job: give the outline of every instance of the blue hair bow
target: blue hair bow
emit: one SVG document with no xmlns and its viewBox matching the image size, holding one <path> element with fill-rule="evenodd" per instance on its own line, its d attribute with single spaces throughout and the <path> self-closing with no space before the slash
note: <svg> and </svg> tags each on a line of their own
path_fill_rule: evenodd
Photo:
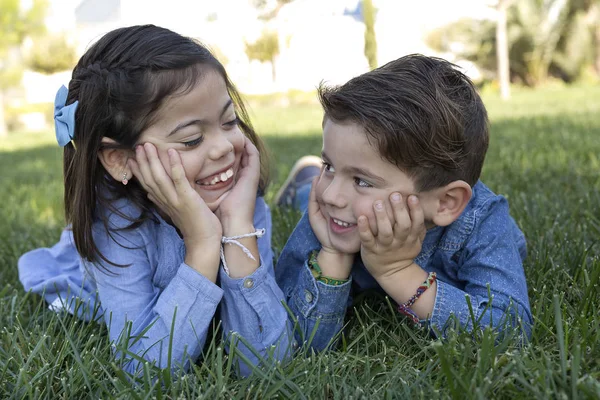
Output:
<svg viewBox="0 0 600 400">
<path fill-rule="evenodd" d="M 78 105 L 78 101 L 65 106 L 68 94 L 68 89 L 63 85 L 58 90 L 55 98 L 54 109 L 54 114 L 56 137 L 58 144 L 62 147 L 69 143 L 74 138 L 75 128 L 75 112 Z"/>
</svg>

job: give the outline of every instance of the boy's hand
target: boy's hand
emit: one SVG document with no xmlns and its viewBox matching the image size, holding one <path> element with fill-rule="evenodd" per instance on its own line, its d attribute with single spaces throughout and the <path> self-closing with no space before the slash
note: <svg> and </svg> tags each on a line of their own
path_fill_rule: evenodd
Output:
<svg viewBox="0 0 600 400">
<path fill-rule="evenodd" d="M 330 278 L 339 279 L 347 279 L 350 274 L 351 269 L 354 258 L 354 254 L 349 254 L 343 253 L 334 248 L 329 238 L 328 225 L 328 221 L 321 211 L 319 203 L 316 197 L 316 188 L 317 182 L 320 177 L 315 177 L 313 180 L 310 193 L 308 208 L 309 221 L 312 229 L 321 245 L 321 249 L 317 259 L 323 275 Z"/>
<path fill-rule="evenodd" d="M 393 193 L 390 197 L 393 219 L 388 216 L 384 202 L 379 200 L 374 203 L 375 220 L 373 225 L 377 227 L 376 234 L 373 234 L 367 217 L 363 215 L 358 218 L 358 228 L 361 241 L 361 256 L 365 265 L 373 277 L 377 280 L 409 267 L 414 263 L 414 258 L 419 254 L 426 231 L 423 212 L 417 197 L 413 195 L 409 196 L 407 209 L 400 193 Z"/>
</svg>

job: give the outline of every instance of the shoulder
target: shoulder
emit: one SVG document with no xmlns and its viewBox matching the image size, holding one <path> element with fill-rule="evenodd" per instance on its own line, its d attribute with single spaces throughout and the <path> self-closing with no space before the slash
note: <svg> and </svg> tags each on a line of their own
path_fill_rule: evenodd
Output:
<svg viewBox="0 0 600 400">
<path fill-rule="evenodd" d="M 152 232 L 158 228 L 159 223 L 157 217 L 140 221 L 139 219 L 142 213 L 138 207 L 127 199 L 118 199 L 111 204 L 111 210 L 103 207 L 98 210 L 98 215 L 93 224 L 92 230 L 96 244 L 102 252 L 102 247 L 109 247 L 114 244 L 129 247 L 139 247 L 150 240 L 149 236 L 152 236 Z"/>
<path fill-rule="evenodd" d="M 505 197 L 496 194 L 479 180 L 473 187 L 473 195 L 467 206 L 459 218 L 446 228 L 442 240 L 452 244 L 454 248 L 463 247 L 468 240 L 474 235 L 481 234 L 481 229 L 486 229 L 490 227 L 490 223 L 497 232 L 501 232 L 503 227 L 514 224 L 509 214 L 509 210 L 508 203 Z"/>
</svg>

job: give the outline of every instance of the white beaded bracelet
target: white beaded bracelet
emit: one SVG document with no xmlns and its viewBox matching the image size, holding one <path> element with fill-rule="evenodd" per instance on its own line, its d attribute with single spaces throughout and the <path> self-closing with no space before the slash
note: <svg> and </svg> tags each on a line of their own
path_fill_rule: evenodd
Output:
<svg viewBox="0 0 600 400">
<path fill-rule="evenodd" d="M 221 255 L 221 259 L 223 266 L 224 271 L 225 271 L 229 277 L 229 269 L 227 265 L 225 260 L 224 249 L 224 244 L 232 244 L 236 245 L 241 248 L 245 255 L 251 259 L 255 261 L 256 260 L 250 251 L 243 245 L 238 240 L 249 237 L 254 237 L 261 238 L 265 233 L 265 228 L 255 230 L 257 231 L 250 233 L 236 236 L 232 236 L 228 237 L 224 236 L 222 238 Z"/>
</svg>

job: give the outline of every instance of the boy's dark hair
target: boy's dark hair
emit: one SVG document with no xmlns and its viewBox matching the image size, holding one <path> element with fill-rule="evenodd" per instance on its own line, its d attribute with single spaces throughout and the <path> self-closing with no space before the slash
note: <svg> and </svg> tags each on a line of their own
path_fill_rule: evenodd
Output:
<svg viewBox="0 0 600 400">
<path fill-rule="evenodd" d="M 263 145 L 253 129 L 239 93 L 230 81 L 222 64 L 202 44 L 166 29 L 151 25 L 117 28 L 99 39 L 80 59 L 73 71 L 66 104 L 80 101 L 75 116 L 75 131 L 73 141 L 64 147 L 64 195 L 66 220 L 72 227 L 76 248 L 82 258 L 93 262 L 103 260 L 116 266 L 100 253 L 93 239 L 92 228 L 94 220 L 102 219 L 108 232 L 108 215 L 114 212 L 132 222 L 127 228 L 135 228 L 152 216 L 152 205 L 142 187 L 134 180 L 126 187 L 113 179 L 98 160 L 98 151 L 109 147 L 127 149 L 133 149 L 143 131 L 152 124 L 158 110 L 169 96 L 188 93 L 209 71 L 216 71 L 224 80 L 235 107 L 241 130 L 257 147 L 261 155 L 261 177 L 258 190 L 264 193 L 268 180 L 268 167 Z M 119 198 L 126 198 L 139 207 L 141 212 L 138 218 L 133 219 L 119 212 L 113 204 Z M 103 136 L 112 139 L 118 144 L 113 146 L 102 142 Z"/>
<path fill-rule="evenodd" d="M 338 87 L 327 87 L 322 84 L 319 88 L 319 97 L 326 117 L 339 122 L 350 121 L 359 125 L 366 131 L 369 141 L 373 140 L 382 157 L 395 165 L 413 179 L 417 191 L 422 192 L 446 185 L 454 180 L 463 180 L 473 186 L 479 178 L 488 146 L 489 136 L 487 113 L 482 101 L 470 79 L 458 70 L 454 64 L 442 59 L 415 54 L 403 57 L 357 77 Z"/>
</svg>

